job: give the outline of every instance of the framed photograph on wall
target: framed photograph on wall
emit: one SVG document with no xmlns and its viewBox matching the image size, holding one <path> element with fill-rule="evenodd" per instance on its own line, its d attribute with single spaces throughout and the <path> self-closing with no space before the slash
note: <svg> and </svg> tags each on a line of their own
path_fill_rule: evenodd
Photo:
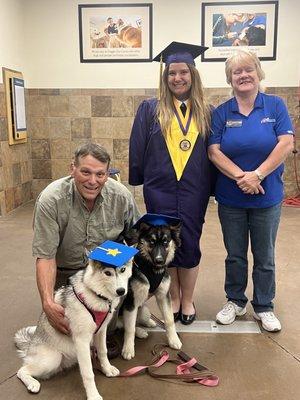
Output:
<svg viewBox="0 0 300 400">
<path fill-rule="evenodd" d="M 148 62 L 152 61 L 152 4 L 148 3 L 142 4 L 83 4 L 78 6 L 79 26 L 80 59 L 81 63 L 92 62 Z"/>
<path fill-rule="evenodd" d="M 239 2 L 222 2 L 202 3 L 202 15 L 201 44 L 210 48 L 202 55 L 202 61 L 214 62 L 217 61 L 224 61 L 236 50 L 237 46 L 247 47 L 249 50 L 254 51 L 261 60 L 276 60 L 277 40 L 278 6 L 278 1 L 241 1 Z"/>
</svg>

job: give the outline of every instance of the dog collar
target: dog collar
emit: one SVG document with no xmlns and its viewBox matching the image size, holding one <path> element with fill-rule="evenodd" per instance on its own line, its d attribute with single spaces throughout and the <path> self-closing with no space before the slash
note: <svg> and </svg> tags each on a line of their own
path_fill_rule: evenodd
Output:
<svg viewBox="0 0 300 400">
<path fill-rule="evenodd" d="M 103 311 L 105 312 L 94 310 L 87 306 L 85 302 L 84 297 L 82 293 L 77 294 L 74 287 L 72 285 L 73 291 L 74 293 L 77 298 L 85 307 L 92 317 L 96 325 L 96 329 L 94 333 L 96 333 L 100 328 L 105 320 L 107 316 L 111 311 L 111 301 L 105 297 L 101 295 L 96 295 L 100 298 L 109 302 L 109 307 L 108 311 Z"/>
</svg>

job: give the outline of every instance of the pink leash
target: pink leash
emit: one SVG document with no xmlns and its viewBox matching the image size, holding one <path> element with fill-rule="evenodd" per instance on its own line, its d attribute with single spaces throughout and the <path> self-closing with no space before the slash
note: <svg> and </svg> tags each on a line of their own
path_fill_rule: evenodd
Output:
<svg viewBox="0 0 300 400">
<path fill-rule="evenodd" d="M 143 371 L 147 371 L 149 372 L 148 368 L 159 368 L 168 361 L 175 361 L 170 359 L 170 355 L 165 349 L 161 354 L 158 360 L 154 363 L 149 365 L 143 366 L 138 366 L 131 368 L 124 372 L 119 375 L 119 377 L 127 377 L 134 376 Z M 184 375 L 191 374 L 190 368 L 191 368 L 197 364 L 197 360 L 195 358 L 191 358 L 190 360 L 184 363 L 177 365 L 176 370 L 176 375 L 161 375 L 161 378 L 166 378 L 173 379 L 180 375 Z M 215 375 L 210 375 L 199 378 L 200 377 L 191 378 L 189 375 L 188 379 L 204 386 L 213 387 L 217 386 L 219 382 L 219 378 Z M 159 377 L 159 375 L 155 375 L 155 377 Z M 152 373 L 149 375 L 154 376 Z"/>
<path fill-rule="evenodd" d="M 147 366 L 138 366 L 131 368 L 124 372 L 119 375 L 119 377 L 127 377 L 137 375 L 139 372 L 147 370 L 149 366 L 153 367 L 158 368 L 164 364 L 169 358 L 169 353 L 166 351 L 164 351 L 162 355 L 159 359 L 155 364 L 151 364 Z"/>
<path fill-rule="evenodd" d="M 188 362 L 184 363 L 181 364 L 176 367 L 176 371 L 177 375 L 186 374 L 192 373 L 191 372 L 189 368 L 193 367 L 197 362 L 196 358 L 191 358 Z M 214 375 L 212 375 L 208 377 L 199 378 L 195 378 L 194 381 L 205 386 L 213 387 L 218 385 L 219 381 L 219 380 L 218 376 Z"/>
</svg>

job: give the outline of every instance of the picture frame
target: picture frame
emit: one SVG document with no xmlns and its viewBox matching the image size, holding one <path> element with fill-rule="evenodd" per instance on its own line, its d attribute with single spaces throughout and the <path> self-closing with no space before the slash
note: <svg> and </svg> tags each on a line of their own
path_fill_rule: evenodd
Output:
<svg viewBox="0 0 300 400">
<path fill-rule="evenodd" d="M 26 121 L 25 98 L 25 85 L 22 73 L 14 70 L 3 67 L 2 70 L 3 76 L 3 80 L 5 92 L 6 108 L 7 117 L 8 139 L 9 145 L 13 145 L 27 142 L 27 125 Z"/>
<path fill-rule="evenodd" d="M 202 3 L 201 45 L 209 47 L 201 57 L 201 60 L 205 62 L 217 62 L 224 61 L 236 51 L 237 46 L 242 46 L 256 53 L 260 60 L 276 60 L 277 47 L 278 1 L 242 1 L 238 2 L 222 2 Z"/>
<path fill-rule="evenodd" d="M 121 62 L 152 62 L 152 3 L 127 4 L 123 4 L 82 4 L 78 5 L 80 58 L 80 63 L 91 63 L 100 62 L 104 63 Z"/>
</svg>

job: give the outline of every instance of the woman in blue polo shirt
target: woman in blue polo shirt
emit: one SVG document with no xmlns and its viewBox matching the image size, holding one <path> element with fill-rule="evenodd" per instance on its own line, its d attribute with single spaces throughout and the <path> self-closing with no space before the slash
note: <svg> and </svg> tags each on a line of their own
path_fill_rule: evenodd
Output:
<svg viewBox="0 0 300 400">
<path fill-rule="evenodd" d="M 244 50 L 239 50 L 225 62 L 226 81 L 232 86 L 234 96 L 215 110 L 212 119 L 212 133 L 209 139 L 209 157 L 219 170 L 216 188 L 216 197 L 224 241 L 227 252 L 225 263 L 226 272 L 225 287 L 227 302 L 216 317 L 217 322 L 224 324 L 231 324 L 236 317 L 246 314 L 247 298 L 245 294 L 248 278 L 248 261 L 247 256 L 249 237 L 254 261 L 252 277 L 253 281 L 253 301 L 254 317 L 262 322 L 262 327 L 268 331 L 280 331 L 281 324 L 273 312 L 273 300 L 275 296 L 275 274 L 274 251 L 277 230 L 279 224 L 283 194 L 283 184 L 282 177 L 284 160 L 293 148 L 293 137 L 292 124 L 285 105 L 281 98 L 261 93 L 260 82 L 264 77 L 259 60 L 255 54 Z"/>
</svg>

